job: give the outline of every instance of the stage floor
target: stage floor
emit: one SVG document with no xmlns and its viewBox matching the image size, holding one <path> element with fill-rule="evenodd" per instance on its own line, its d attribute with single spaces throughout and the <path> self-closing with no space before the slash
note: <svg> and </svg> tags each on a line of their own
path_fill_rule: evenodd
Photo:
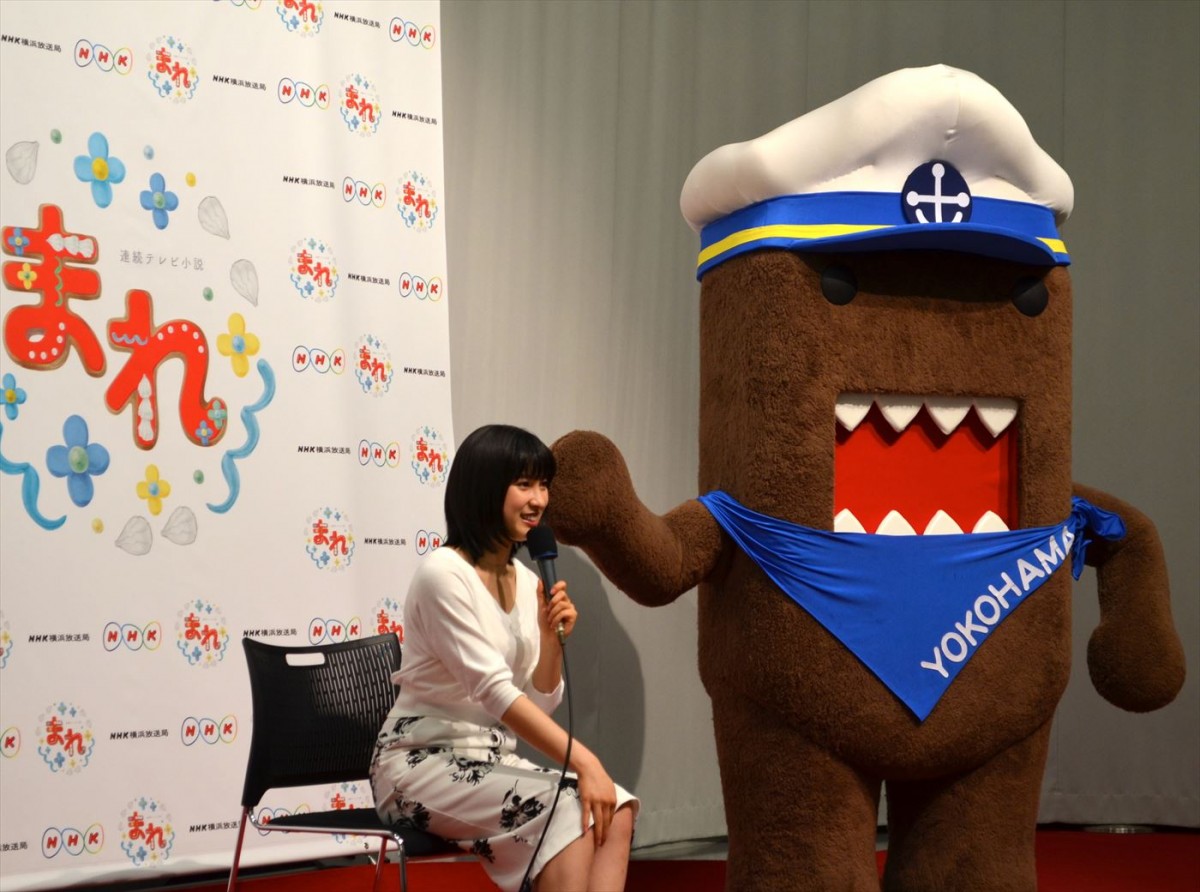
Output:
<svg viewBox="0 0 1200 892">
<path fill-rule="evenodd" d="M 1132 828 L 1149 832 L 1098 832 L 1075 827 L 1039 827 L 1037 842 L 1039 892 L 1197 892 L 1200 888 L 1200 830 L 1169 828 Z M 675 842 L 634 849 L 625 892 L 659 892 L 671 888 L 693 892 L 724 892 L 726 839 L 716 838 Z M 242 872 L 238 887 L 244 892 L 322 892 L 370 889 L 373 869 L 365 856 L 353 857 Z M 478 862 L 467 860 L 409 865 L 410 892 L 496 892 Z M 226 878 L 210 874 L 205 876 L 98 885 L 89 888 L 125 892 L 223 892 Z M 381 886 L 382 892 L 399 892 L 396 867 L 389 865 Z M 886 858 L 886 836 L 881 834 L 876 845 L 880 868 Z"/>
<path fill-rule="evenodd" d="M 636 861 L 710 860 L 719 861 L 726 861 L 728 850 L 727 840 L 725 837 L 679 841 L 635 848 L 630 859 Z M 881 831 L 877 836 L 876 851 L 885 851 L 887 846 L 887 834 Z"/>
</svg>

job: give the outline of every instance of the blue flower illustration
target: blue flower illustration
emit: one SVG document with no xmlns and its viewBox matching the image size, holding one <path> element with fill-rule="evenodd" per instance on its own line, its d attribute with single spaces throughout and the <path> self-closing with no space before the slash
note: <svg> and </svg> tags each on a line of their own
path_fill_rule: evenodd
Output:
<svg viewBox="0 0 1200 892">
<path fill-rule="evenodd" d="M 103 474 L 108 469 L 110 458 L 107 449 L 98 443 L 88 444 L 88 429 L 86 421 L 78 415 L 72 415 L 64 422 L 63 431 L 65 445 L 56 445 L 47 450 L 46 459 L 48 469 L 55 477 L 66 477 L 69 496 L 76 506 L 82 507 L 89 504 L 94 494 L 94 485 L 91 479 L 93 475 Z"/>
<path fill-rule="evenodd" d="M 214 433 L 214 431 L 209 426 L 207 421 L 201 421 L 200 425 L 193 434 L 200 440 L 202 446 L 207 446 Z"/>
<path fill-rule="evenodd" d="M 26 392 L 16 384 L 13 374 L 8 373 L 3 376 L 0 389 L 0 401 L 9 420 L 15 420 L 18 415 L 18 407 L 26 401 Z"/>
<path fill-rule="evenodd" d="M 15 227 L 11 236 L 7 239 L 7 243 L 12 247 L 14 253 L 18 256 L 24 256 L 25 248 L 30 244 L 30 240 L 24 233 L 22 227 Z"/>
<path fill-rule="evenodd" d="M 112 184 L 120 184 L 124 179 L 126 171 L 123 163 L 118 158 L 110 156 L 107 138 L 101 132 L 95 132 L 88 138 L 88 155 L 77 156 L 74 161 L 74 172 L 78 179 L 91 185 L 92 196 L 97 206 L 101 208 L 108 207 L 113 198 Z"/>
<path fill-rule="evenodd" d="M 151 175 L 149 182 L 149 190 L 143 190 L 140 194 L 141 208 L 152 211 L 154 225 L 161 230 L 165 229 L 169 222 L 169 212 L 174 210 L 180 205 L 176 194 L 166 190 L 165 178 L 158 172 Z"/>
</svg>

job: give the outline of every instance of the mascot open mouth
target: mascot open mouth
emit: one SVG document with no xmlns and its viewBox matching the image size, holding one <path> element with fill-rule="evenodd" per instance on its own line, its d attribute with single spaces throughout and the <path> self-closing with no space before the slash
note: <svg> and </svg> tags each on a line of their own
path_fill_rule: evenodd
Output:
<svg viewBox="0 0 1200 892">
<path fill-rule="evenodd" d="M 898 535 L 1004 531 L 1019 525 L 1017 497 L 1017 402 L 1011 399 L 990 397 L 905 396 L 874 394 L 842 394 L 837 399 L 834 486 L 834 531 Z"/>
</svg>

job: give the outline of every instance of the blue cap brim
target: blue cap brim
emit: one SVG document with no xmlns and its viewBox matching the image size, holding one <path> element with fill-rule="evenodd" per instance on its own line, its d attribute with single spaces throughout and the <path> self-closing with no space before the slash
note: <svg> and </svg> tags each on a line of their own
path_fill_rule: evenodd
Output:
<svg viewBox="0 0 1200 892">
<path fill-rule="evenodd" d="M 697 279 L 717 264 L 743 253 L 764 248 L 777 248 L 795 251 L 942 250 L 976 254 L 1031 265 L 1069 265 L 1070 257 L 1056 227 L 1053 212 L 1043 206 L 1009 200 L 975 197 L 970 221 L 957 223 L 909 223 L 902 215 L 898 193 L 815 193 L 810 195 L 781 197 L 751 205 L 706 226 L 701 235 L 702 248 L 698 262 Z"/>
</svg>

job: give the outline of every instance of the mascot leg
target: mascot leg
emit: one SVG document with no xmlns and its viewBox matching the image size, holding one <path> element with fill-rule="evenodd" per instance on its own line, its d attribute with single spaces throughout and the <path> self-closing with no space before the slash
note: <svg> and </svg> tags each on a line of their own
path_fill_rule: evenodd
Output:
<svg viewBox="0 0 1200 892">
<path fill-rule="evenodd" d="M 772 892 L 824 892 L 835 889 L 850 892 L 878 892 L 879 884 L 874 849 L 880 783 L 863 777 L 821 748 L 814 746 L 768 711 L 745 699 L 713 700 L 714 722 L 729 836 L 727 891 L 768 890 Z"/>
<path fill-rule="evenodd" d="M 923 892 L 930 889 L 981 892 L 1035 892 L 1037 885 L 1034 854 L 1034 841 L 1042 776 L 1047 755 L 1050 727 L 1049 721 L 1029 737 L 1003 751 L 973 771 L 947 779 L 900 783 L 888 782 L 889 848 L 883 887 L 890 892 Z"/>
</svg>

